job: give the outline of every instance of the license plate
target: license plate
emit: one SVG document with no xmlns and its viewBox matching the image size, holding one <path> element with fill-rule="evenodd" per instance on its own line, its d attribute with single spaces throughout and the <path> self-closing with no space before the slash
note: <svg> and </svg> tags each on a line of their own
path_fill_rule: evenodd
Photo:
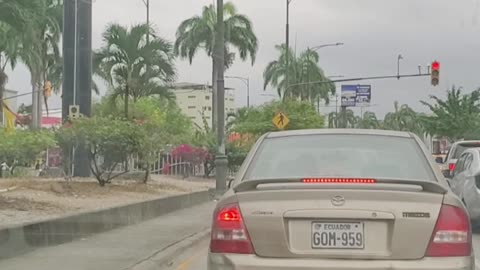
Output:
<svg viewBox="0 0 480 270">
<path fill-rule="evenodd" d="M 312 222 L 312 249 L 364 249 L 364 224 L 360 222 L 350 223 L 340 223 Z"/>
</svg>

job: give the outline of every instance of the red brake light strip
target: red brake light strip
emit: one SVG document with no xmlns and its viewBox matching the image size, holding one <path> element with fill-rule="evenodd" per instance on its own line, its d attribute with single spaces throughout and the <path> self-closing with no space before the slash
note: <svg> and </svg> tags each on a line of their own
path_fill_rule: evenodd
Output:
<svg viewBox="0 0 480 270">
<path fill-rule="evenodd" d="M 350 183 L 359 184 L 372 184 L 376 183 L 376 179 L 356 178 L 307 178 L 302 180 L 303 183 L 324 183 L 329 184 L 327 183 L 342 184 L 352 184 Z"/>
</svg>

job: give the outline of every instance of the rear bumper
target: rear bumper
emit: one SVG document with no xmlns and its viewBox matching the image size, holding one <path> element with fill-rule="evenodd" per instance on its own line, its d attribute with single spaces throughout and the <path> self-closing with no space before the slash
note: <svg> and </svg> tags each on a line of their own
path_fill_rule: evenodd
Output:
<svg viewBox="0 0 480 270">
<path fill-rule="evenodd" d="M 208 259 L 208 270 L 325 270 L 404 270 L 475 270 L 474 257 L 425 258 L 420 260 L 351 260 L 317 259 L 285 259 L 261 258 L 254 255 L 220 254 L 209 254 Z"/>
</svg>

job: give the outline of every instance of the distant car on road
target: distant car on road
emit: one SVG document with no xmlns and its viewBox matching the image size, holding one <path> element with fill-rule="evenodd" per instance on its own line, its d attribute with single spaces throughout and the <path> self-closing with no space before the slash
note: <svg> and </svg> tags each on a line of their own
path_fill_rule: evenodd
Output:
<svg viewBox="0 0 480 270">
<path fill-rule="evenodd" d="M 453 173 L 453 178 L 450 182 L 453 190 L 463 201 L 469 213 L 473 225 L 478 226 L 480 221 L 480 148 L 472 148 L 464 151 L 456 163 Z"/>
<path fill-rule="evenodd" d="M 474 270 L 474 262 L 470 221 L 464 205 L 452 191 L 431 155 L 419 138 L 411 133 L 374 130 L 304 130 L 269 133 L 261 137 L 250 152 L 234 180 L 229 183 L 229 189 L 219 200 L 214 211 L 208 260 L 208 270 L 233 269 L 321 270 L 342 269 L 389 269 L 404 270 L 411 269 Z"/>
<path fill-rule="evenodd" d="M 480 147 L 480 140 L 472 140 L 468 141 L 462 141 L 456 142 L 452 145 L 442 166 L 441 165 L 441 169 L 443 173 L 447 178 L 451 178 L 452 176 L 452 172 L 454 171 L 458 158 L 462 155 L 464 151 L 470 148 L 473 148 Z"/>
</svg>

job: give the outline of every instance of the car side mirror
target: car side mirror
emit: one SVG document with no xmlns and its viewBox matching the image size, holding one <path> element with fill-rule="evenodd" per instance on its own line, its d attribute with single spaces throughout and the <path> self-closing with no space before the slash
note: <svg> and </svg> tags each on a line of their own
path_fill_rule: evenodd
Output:
<svg viewBox="0 0 480 270">
<path fill-rule="evenodd" d="M 232 186 L 233 182 L 233 181 L 236 179 L 232 178 L 228 178 L 227 181 L 227 186 L 229 190 Z"/>
<path fill-rule="evenodd" d="M 441 164 L 445 163 L 444 162 L 443 158 L 442 157 L 438 157 L 435 159 L 436 163 Z"/>
</svg>

